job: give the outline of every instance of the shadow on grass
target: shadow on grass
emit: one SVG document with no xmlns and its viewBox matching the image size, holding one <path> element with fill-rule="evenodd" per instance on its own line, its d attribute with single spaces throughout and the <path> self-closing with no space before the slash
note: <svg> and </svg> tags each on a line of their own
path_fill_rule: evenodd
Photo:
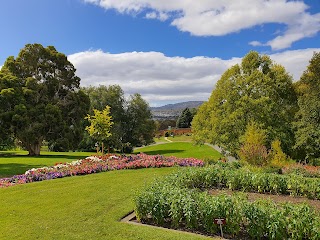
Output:
<svg viewBox="0 0 320 240">
<path fill-rule="evenodd" d="M 18 175 L 23 174 L 28 170 L 34 168 L 38 168 L 43 167 L 43 165 L 29 164 L 28 164 L 9 163 L 5 164 L 1 164 L 0 167 L 0 178 L 4 178 L 11 177 L 14 175 Z"/>
<path fill-rule="evenodd" d="M 150 151 L 140 151 L 142 152 L 149 155 L 161 155 L 168 154 L 185 152 L 185 150 L 154 150 Z"/>
<path fill-rule="evenodd" d="M 35 159 L 40 158 L 47 158 L 54 159 L 58 158 L 71 159 L 82 159 L 86 157 L 82 155 L 67 155 L 63 154 L 51 155 L 46 155 L 46 154 L 38 156 L 32 156 L 20 154 L 12 153 L 0 153 L 0 157 L 5 158 L 31 158 Z"/>
</svg>

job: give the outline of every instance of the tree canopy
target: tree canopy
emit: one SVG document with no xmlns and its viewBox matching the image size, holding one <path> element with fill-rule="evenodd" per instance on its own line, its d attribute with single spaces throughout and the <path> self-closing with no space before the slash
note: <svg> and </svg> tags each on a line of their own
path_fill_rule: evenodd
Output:
<svg viewBox="0 0 320 240">
<path fill-rule="evenodd" d="M 295 125 L 296 129 L 296 143 L 295 147 L 301 152 L 301 157 L 308 161 L 312 161 L 320 158 L 320 53 L 314 53 L 314 54 L 307 69 L 303 74 L 300 79 L 297 83 L 297 87 L 299 111 L 297 112 L 296 117 Z"/>
<path fill-rule="evenodd" d="M 106 106 L 110 106 L 110 114 L 114 123 L 111 129 L 111 135 L 105 143 L 110 147 L 120 149 L 122 148 L 122 141 L 124 133 L 123 125 L 125 124 L 126 120 L 126 113 L 125 109 L 126 105 L 126 102 L 123 91 L 119 85 L 113 85 L 107 86 L 101 85 L 97 87 L 93 86 L 82 88 L 83 91 L 89 96 L 91 104 L 91 108 L 90 112 L 92 113 L 94 108 L 95 109 L 102 111 Z M 93 145 L 93 142 L 88 139 L 84 139 L 87 141 L 87 145 Z M 87 149 L 88 147 L 83 146 Z"/>
<path fill-rule="evenodd" d="M 67 149 L 72 149 L 76 147 L 81 138 L 83 132 L 82 119 L 88 111 L 90 103 L 88 97 L 79 89 L 80 78 L 75 75 L 76 70 L 64 54 L 58 52 L 52 45 L 45 48 L 39 44 L 27 44 L 20 52 L 17 58 L 9 57 L 2 68 L 0 74 L 0 100 L 3 104 L 1 104 L 1 122 L 7 123 L 1 127 L 11 131 L 14 136 L 21 141 L 22 145 L 28 150 L 30 155 L 39 155 L 41 145 L 43 140 L 54 142 L 61 141 L 65 144 Z"/>
<path fill-rule="evenodd" d="M 112 135 L 110 131 L 111 128 L 113 124 L 112 119 L 110 115 L 110 107 L 106 106 L 104 110 L 101 111 L 96 109 L 93 109 L 94 113 L 95 114 L 91 115 L 88 114 L 86 118 L 90 123 L 90 125 L 85 128 L 89 134 L 89 135 L 102 144 L 102 155 L 104 152 L 104 142 Z"/>
<path fill-rule="evenodd" d="M 176 125 L 176 127 L 181 128 L 189 128 L 191 126 L 192 118 L 193 120 L 193 115 L 189 108 L 185 108 L 181 113 L 177 120 Z"/>
<path fill-rule="evenodd" d="M 103 86 L 102 85 L 98 87 L 94 87 L 94 86 L 83 88 L 90 98 L 92 104 L 92 108 L 101 109 L 107 105 L 110 106 L 110 114 L 112 117 L 114 124 L 111 130 L 112 136 L 105 142 L 110 146 L 124 152 L 129 152 L 136 146 L 146 145 L 153 142 L 153 138 L 155 129 L 155 124 L 152 119 L 152 115 L 148 103 L 142 98 L 140 94 L 135 94 L 130 96 L 129 99 L 125 99 L 123 91 L 119 85 Z"/>
<path fill-rule="evenodd" d="M 292 121 L 297 108 L 296 97 L 291 77 L 282 66 L 272 62 L 268 56 L 260 55 L 256 52 L 249 52 L 243 59 L 241 65 L 236 65 L 230 68 L 225 72 L 217 83 L 208 102 L 203 104 L 199 109 L 192 123 L 193 132 L 195 141 L 199 142 L 208 141 L 212 143 L 217 144 L 235 154 L 240 149 L 241 145 L 240 137 L 244 134 L 249 122 L 255 122 L 259 127 L 267 132 L 266 141 L 266 146 L 269 148 L 273 139 L 278 139 L 282 142 L 286 152 L 290 152 L 294 141 L 294 137 L 292 125 Z"/>
</svg>

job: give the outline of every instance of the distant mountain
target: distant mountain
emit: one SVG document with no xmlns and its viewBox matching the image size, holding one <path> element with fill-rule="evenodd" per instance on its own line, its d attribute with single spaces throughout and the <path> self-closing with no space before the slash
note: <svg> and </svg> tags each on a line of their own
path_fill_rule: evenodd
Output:
<svg viewBox="0 0 320 240">
<path fill-rule="evenodd" d="M 153 119 L 158 120 L 163 120 L 167 119 L 174 120 L 178 118 L 178 117 L 185 108 L 189 108 L 189 109 L 193 108 L 197 108 L 204 102 L 202 101 L 190 101 L 186 102 L 183 102 L 174 104 L 170 104 L 159 107 L 151 107 L 151 111 L 153 116 Z"/>
<path fill-rule="evenodd" d="M 204 101 L 189 101 L 185 102 L 177 103 L 173 104 L 169 104 L 159 107 L 151 107 L 152 112 L 153 111 L 162 110 L 182 110 L 188 107 L 189 108 L 197 108 L 204 103 L 202 102 Z"/>
</svg>

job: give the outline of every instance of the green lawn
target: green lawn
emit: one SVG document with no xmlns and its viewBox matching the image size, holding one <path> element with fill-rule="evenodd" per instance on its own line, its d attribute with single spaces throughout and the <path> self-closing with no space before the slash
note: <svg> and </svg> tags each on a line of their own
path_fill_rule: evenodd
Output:
<svg viewBox="0 0 320 240">
<path fill-rule="evenodd" d="M 176 169 L 173 168 L 163 168 L 159 169 L 147 169 L 114 171 L 83 176 L 78 176 L 14 186 L 0 190 L 0 239 L 109 239 L 124 239 L 129 240 L 144 239 L 148 240 L 153 239 L 210 239 L 204 237 L 191 235 L 187 233 L 178 233 L 167 230 L 159 229 L 143 226 L 138 226 L 119 222 L 120 219 L 129 212 L 133 210 L 133 203 L 132 199 L 134 192 L 156 177 L 170 173 Z"/>
<path fill-rule="evenodd" d="M 51 166 L 59 162 L 70 162 L 79 159 L 84 158 L 93 154 L 88 152 L 69 152 L 65 153 L 51 152 L 41 152 L 41 156 L 33 157 L 27 156 L 28 152 L 26 151 L 0 151 L 0 178 L 11 176 L 17 174 L 23 174 L 27 170 L 32 168 L 36 168 L 46 166 Z"/>
<path fill-rule="evenodd" d="M 192 136 L 180 135 L 179 135 L 172 137 L 168 137 L 167 139 L 172 141 L 175 142 L 192 142 Z M 164 137 L 156 138 L 155 136 L 154 140 L 157 144 L 158 143 L 168 142 Z"/>
<path fill-rule="evenodd" d="M 136 149 L 136 150 L 133 152 L 138 153 L 142 152 L 150 155 L 154 155 L 158 154 L 166 156 L 188 157 L 192 157 L 202 159 L 218 159 L 221 157 L 220 153 L 215 150 L 209 146 L 205 145 L 197 146 L 199 145 L 193 145 L 192 143 L 188 142 L 173 142 L 171 143 L 159 144 Z"/>
<path fill-rule="evenodd" d="M 152 228 L 145 226 L 139 226 L 118 222 L 122 217 L 133 210 L 133 196 L 135 192 L 157 177 L 172 173 L 177 168 L 159 168 L 155 169 L 124 170 L 107 172 L 82 176 L 78 176 L 32 183 L 0 189 L 0 239 L 133 239 L 209 239 L 201 236 L 197 236 L 186 233 L 179 233 L 168 230 Z M 64 153 L 42 152 L 40 157 L 32 157 L 26 156 L 27 152 L 0 152 L 0 177 L 24 173 L 28 168 L 52 165 L 57 162 L 66 162 L 83 158 L 93 153 L 72 152 Z M 202 158 L 217 155 L 215 151 L 207 146 L 196 147 L 189 143 L 168 143 L 143 149 L 148 154 L 159 154 Z"/>
<path fill-rule="evenodd" d="M 173 137 L 168 137 L 168 140 L 170 140 L 174 142 L 192 142 L 192 136 L 182 135 L 178 135 Z"/>
</svg>

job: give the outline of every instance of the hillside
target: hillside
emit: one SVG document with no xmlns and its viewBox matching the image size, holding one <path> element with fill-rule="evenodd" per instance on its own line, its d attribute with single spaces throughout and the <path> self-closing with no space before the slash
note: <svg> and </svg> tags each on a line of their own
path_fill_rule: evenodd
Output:
<svg viewBox="0 0 320 240">
<path fill-rule="evenodd" d="M 179 116 L 183 109 L 188 108 L 197 108 L 204 102 L 202 101 L 188 101 L 186 102 L 177 103 L 173 104 L 169 104 L 159 107 L 151 107 L 151 111 L 154 119 L 158 120 L 163 119 L 175 119 Z"/>
</svg>

